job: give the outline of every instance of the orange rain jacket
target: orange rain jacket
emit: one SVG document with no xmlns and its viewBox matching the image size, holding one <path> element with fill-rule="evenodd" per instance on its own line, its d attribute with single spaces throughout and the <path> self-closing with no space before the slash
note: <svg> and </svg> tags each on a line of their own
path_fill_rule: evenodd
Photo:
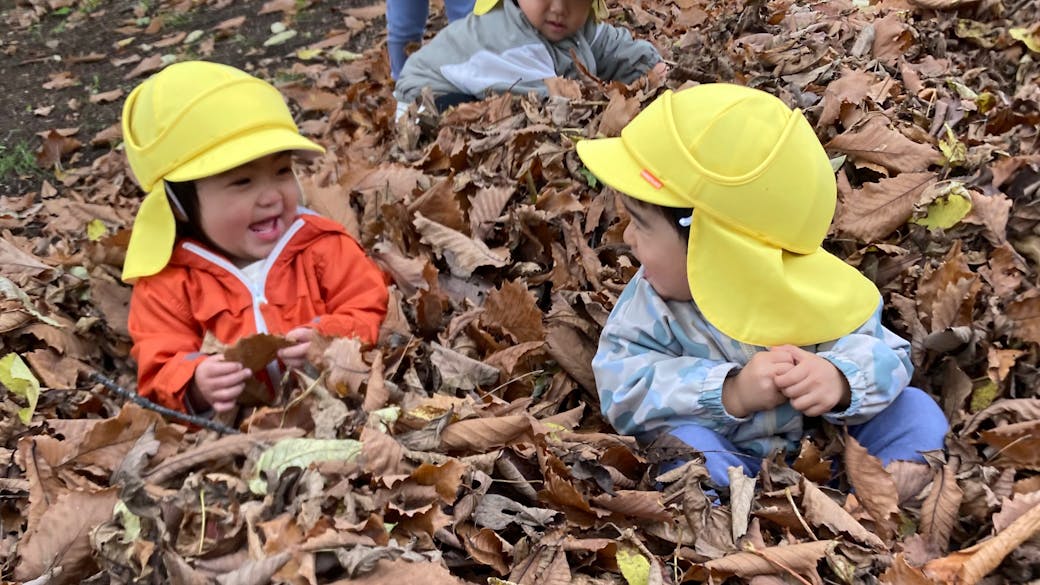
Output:
<svg viewBox="0 0 1040 585">
<path fill-rule="evenodd" d="M 228 346 L 243 337 L 257 333 L 285 334 L 295 327 L 309 325 L 326 336 L 355 336 L 367 343 L 374 343 L 387 309 L 388 290 L 384 274 L 337 222 L 314 215 L 300 215 L 264 262 L 260 284 L 251 285 L 244 273 L 223 257 L 190 240 L 178 241 L 168 265 L 158 274 L 140 279 L 134 284 L 129 313 L 129 330 L 134 342 L 132 353 L 138 364 L 138 391 L 142 396 L 167 407 L 185 412 L 185 392 L 198 364 L 208 356 L 199 352 L 207 331 Z"/>
</svg>

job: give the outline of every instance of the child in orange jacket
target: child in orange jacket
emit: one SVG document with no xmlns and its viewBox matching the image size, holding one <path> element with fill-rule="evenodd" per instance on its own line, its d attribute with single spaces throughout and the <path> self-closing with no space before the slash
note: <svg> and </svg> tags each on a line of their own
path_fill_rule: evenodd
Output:
<svg viewBox="0 0 1040 585">
<path fill-rule="evenodd" d="M 138 393 L 172 409 L 195 412 L 231 410 L 253 372 L 221 355 L 207 356 L 199 351 L 208 333 L 226 345 L 258 332 L 284 336 L 295 344 L 278 351 L 279 361 L 288 366 L 302 366 L 314 335 L 356 336 L 366 343 L 374 342 L 386 311 L 388 292 L 383 274 L 339 224 L 297 207 L 302 192 L 293 170 L 293 157 L 323 152 L 323 148 L 300 135 L 281 94 L 272 85 L 232 67 L 206 62 L 185 62 L 169 66 L 134 89 L 123 107 L 122 124 L 126 153 L 135 178 L 147 194 L 136 217 L 123 271 L 123 280 L 134 283 L 128 326 L 134 342 L 132 354 L 138 363 Z M 280 379 L 277 361 L 266 367 L 270 380 Z"/>
</svg>

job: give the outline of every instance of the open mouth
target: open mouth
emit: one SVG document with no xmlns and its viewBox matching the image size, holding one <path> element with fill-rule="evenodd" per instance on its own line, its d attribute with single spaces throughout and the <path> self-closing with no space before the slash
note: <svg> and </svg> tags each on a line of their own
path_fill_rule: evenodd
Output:
<svg viewBox="0 0 1040 585">
<path fill-rule="evenodd" d="M 278 234 L 278 229 L 279 217 L 275 216 L 249 225 L 249 230 L 255 234 L 263 238 L 267 238 L 276 237 Z"/>
</svg>

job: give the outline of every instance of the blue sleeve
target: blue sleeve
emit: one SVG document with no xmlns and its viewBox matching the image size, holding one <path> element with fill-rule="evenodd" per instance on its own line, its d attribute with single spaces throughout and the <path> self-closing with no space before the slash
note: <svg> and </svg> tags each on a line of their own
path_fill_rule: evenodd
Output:
<svg viewBox="0 0 1040 585">
<path fill-rule="evenodd" d="M 643 76 L 655 65 L 662 60 L 656 48 L 649 41 L 633 39 L 630 30 L 603 23 L 597 25 L 591 48 L 596 60 L 597 74 L 600 78 L 609 81 L 615 80 L 628 84 Z"/>
<path fill-rule="evenodd" d="M 644 279 L 637 275 L 620 296 L 601 334 L 598 350 L 592 362 L 603 414 L 619 433 L 631 435 L 682 424 L 693 423 L 716 429 L 744 421 L 727 414 L 721 399 L 723 380 L 740 364 L 727 362 L 706 329 L 681 322 Z"/>
<path fill-rule="evenodd" d="M 910 381 L 913 371 L 913 366 L 910 359 L 910 344 L 883 326 L 881 322 L 881 304 L 872 316 L 855 331 L 833 342 L 821 344 L 817 347 L 817 354 L 833 363 L 845 376 L 851 389 L 851 403 L 844 412 L 828 414 L 824 418 L 833 423 L 860 424 L 872 418 L 894 401 Z"/>
</svg>

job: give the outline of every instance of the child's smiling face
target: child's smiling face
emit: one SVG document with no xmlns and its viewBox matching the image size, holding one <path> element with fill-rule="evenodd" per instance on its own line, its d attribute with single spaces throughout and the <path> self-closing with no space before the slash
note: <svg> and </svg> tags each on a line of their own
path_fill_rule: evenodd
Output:
<svg viewBox="0 0 1040 585">
<path fill-rule="evenodd" d="M 644 269 L 644 276 L 658 294 L 666 300 L 688 301 L 692 299 L 687 272 L 687 243 L 674 226 L 670 225 L 671 219 L 660 209 L 627 196 L 622 196 L 623 203 L 630 216 L 630 221 L 623 234 L 624 240 L 630 247 Z"/>
<path fill-rule="evenodd" d="M 265 156 L 219 174 L 195 181 L 198 195 L 200 224 L 207 237 L 224 251 L 236 265 L 243 266 L 264 258 L 269 254 L 297 216 L 297 205 L 300 195 L 300 189 L 292 170 L 292 161 L 290 152 L 281 152 Z"/>
<path fill-rule="evenodd" d="M 591 0 L 517 0 L 518 6 L 531 24 L 546 38 L 552 42 L 558 42 L 574 35 L 585 23 L 590 16 Z"/>
</svg>

